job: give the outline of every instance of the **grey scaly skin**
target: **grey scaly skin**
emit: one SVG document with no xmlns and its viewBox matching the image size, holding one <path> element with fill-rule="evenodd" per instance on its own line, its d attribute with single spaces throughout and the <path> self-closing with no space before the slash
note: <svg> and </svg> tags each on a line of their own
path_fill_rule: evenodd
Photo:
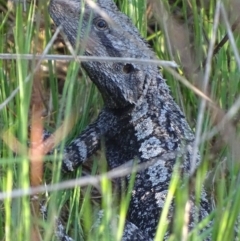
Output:
<svg viewBox="0 0 240 241">
<path fill-rule="evenodd" d="M 191 157 L 193 150 L 194 136 L 182 112 L 171 96 L 169 89 L 159 71 L 157 66 L 149 63 L 139 64 L 140 63 L 103 62 L 91 61 L 82 63 L 82 66 L 101 93 L 104 101 L 104 107 L 95 122 L 88 126 L 84 132 L 67 147 L 64 152 L 63 168 L 68 171 L 73 171 L 98 149 L 103 138 L 105 144 L 107 160 L 110 170 L 135 159 L 140 163 L 151 161 L 156 161 L 146 169 L 138 172 L 136 176 L 127 217 L 127 221 L 122 240 L 151 240 L 154 236 L 165 201 L 174 166 L 179 159 L 180 163 L 181 173 L 189 174 Z M 51 0 L 49 7 L 50 15 L 57 26 L 62 25 L 63 31 L 73 47 L 84 46 L 84 56 L 115 57 L 146 59 L 155 59 L 155 55 L 142 38 L 128 17 L 119 11 L 112 0 L 97 0 L 96 2 L 101 12 L 93 8 L 82 0 Z M 192 196 L 189 228 L 194 226 L 193 219 L 201 220 L 209 214 L 211 205 L 206 198 L 203 190 L 198 209 L 194 204 L 194 200 Z M 169 220 L 173 215 L 174 203 L 172 204 L 169 213 Z M 128 182 L 131 176 L 126 176 Z M 77 40 L 78 32 L 80 36 Z"/>
</svg>

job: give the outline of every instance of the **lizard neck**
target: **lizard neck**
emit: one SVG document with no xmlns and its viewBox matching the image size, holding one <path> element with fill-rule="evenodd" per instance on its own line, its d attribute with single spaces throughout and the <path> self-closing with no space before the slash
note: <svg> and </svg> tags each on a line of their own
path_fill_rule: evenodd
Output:
<svg viewBox="0 0 240 241">
<path fill-rule="evenodd" d="M 176 153 L 177 156 L 183 147 L 185 148 L 186 144 L 193 142 L 194 136 L 187 122 L 183 113 L 170 95 L 169 89 L 164 80 L 159 74 L 155 79 L 151 79 L 144 98 L 135 107 L 131 114 L 132 120 L 132 124 L 135 130 L 135 135 L 137 140 L 140 144 L 140 151 L 143 159 L 150 159 L 155 157 L 162 156 L 168 153 Z"/>
</svg>

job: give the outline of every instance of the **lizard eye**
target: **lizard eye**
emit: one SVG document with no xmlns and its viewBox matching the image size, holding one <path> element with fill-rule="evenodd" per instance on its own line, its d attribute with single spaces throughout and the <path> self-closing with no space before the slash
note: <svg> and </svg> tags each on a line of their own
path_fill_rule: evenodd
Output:
<svg viewBox="0 0 240 241">
<path fill-rule="evenodd" d="M 106 30 L 108 28 L 108 24 L 107 23 L 104 19 L 100 18 L 96 20 L 95 23 L 96 28 L 101 31 Z"/>
</svg>

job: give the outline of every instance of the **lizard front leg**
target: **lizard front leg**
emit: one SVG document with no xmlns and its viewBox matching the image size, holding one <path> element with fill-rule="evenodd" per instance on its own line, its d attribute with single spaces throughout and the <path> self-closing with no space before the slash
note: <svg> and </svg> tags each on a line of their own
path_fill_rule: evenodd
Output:
<svg viewBox="0 0 240 241">
<path fill-rule="evenodd" d="M 93 154 L 100 148 L 101 130 L 100 131 L 98 127 L 98 123 L 97 121 L 90 125 L 75 139 L 66 147 L 64 148 L 63 152 L 63 156 L 62 167 L 64 171 L 73 171 L 84 162 Z"/>
<path fill-rule="evenodd" d="M 91 156 L 100 148 L 101 138 L 104 138 L 105 134 L 111 132 L 112 136 L 116 132 L 117 128 L 116 129 L 118 119 L 112 112 L 105 108 L 100 113 L 98 117 L 95 122 L 91 124 L 76 138 L 65 148 L 64 147 L 62 166 L 64 171 L 73 171 L 84 162 Z"/>
<path fill-rule="evenodd" d="M 99 149 L 100 145 L 100 140 L 102 133 L 102 132 L 98 127 L 98 118 L 95 122 L 88 126 L 87 126 L 85 130 L 67 146 L 63 149 L 62 167 L 63 171 L 68 172 L 73 171 L 84 162 L 93 154 Z M 46 144 L 46 149 L 48 149 L 44 151 L 49 155 L 53 155 L 54 152 L 57 148 L 57 152 L 60 153 L 61 151 L 59 146 L 55 149 L 51 149 L 51 147 L 53 141 L 51 140 L 50 142 L 51 144 L 47 144 L 49 139 L 53 136 L 53 134 L 45 129 L 44 128 L 42 135 L 42 140 L 37 147 L 38 148 L 43 145 L 44 147 Z"/>
</svg>

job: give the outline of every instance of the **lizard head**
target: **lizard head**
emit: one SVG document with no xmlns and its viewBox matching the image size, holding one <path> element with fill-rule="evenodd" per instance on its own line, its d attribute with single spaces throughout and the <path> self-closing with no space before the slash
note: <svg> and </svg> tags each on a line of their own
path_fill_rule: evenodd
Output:
<svg viewBox="0 0 240 241">
<path fill-rule="evenodd" d="M 146 59 L 154 59 L 154 55 L 131 22 L 129 18 L 118 10 L 115 4 L 110 0 L 98 0 L 94 2 L 90 0 L 51 0 L 49 6 L 49 13 L 54 22 L 57 26 L 61 25 L 64 33 L 74 48 L 81 54 L 89 56 L 103 57 L 107 58 L 112 57 Z M 146 79 L 149 71 L 155 67 L 148 64 L 140 64 L 133 61 L 126 62 L 116 61 L 107 61 L 94 61 L 82 62 L 83 67 L 91 79 L 96 85 L 100 91 L 103 97 L 106 106 L 110 108 L 122 108 L 127 106 L 136 104 L 143 94 L 146 87 Z"/>
</svg>

